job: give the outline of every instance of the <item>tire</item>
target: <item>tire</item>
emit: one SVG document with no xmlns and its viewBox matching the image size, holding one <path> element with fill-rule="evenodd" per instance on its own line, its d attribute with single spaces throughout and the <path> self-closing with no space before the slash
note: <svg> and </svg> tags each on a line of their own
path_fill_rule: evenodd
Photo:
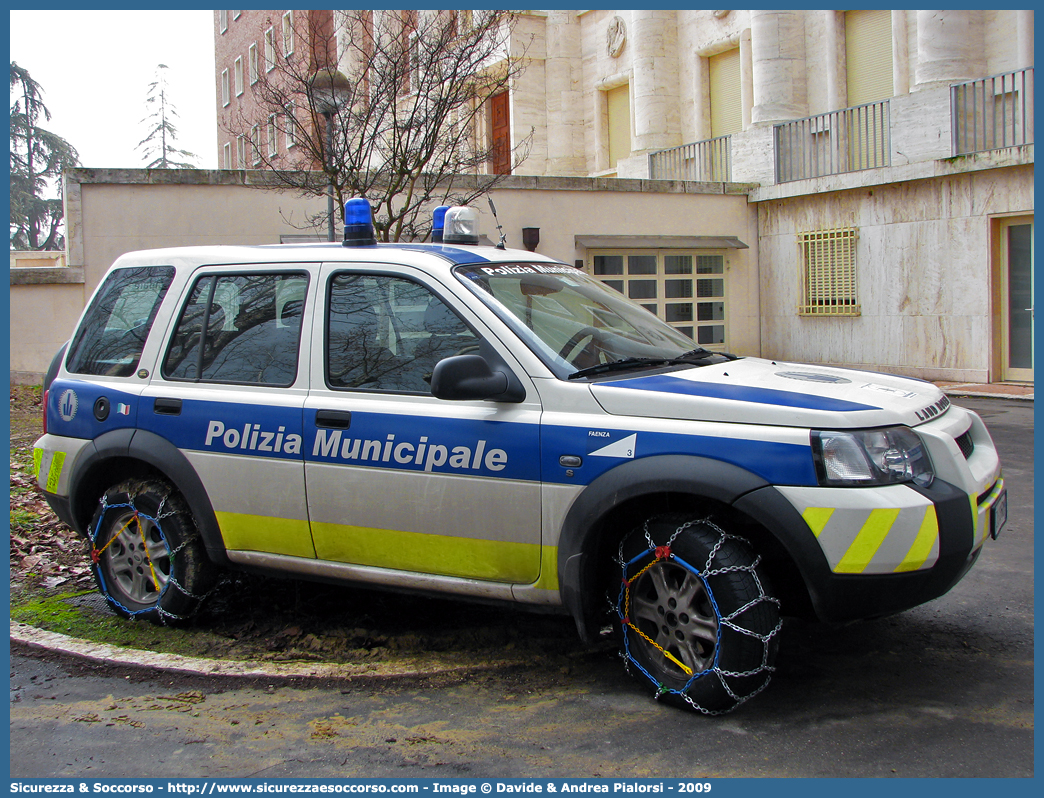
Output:
<svg viewBox="0 0 1044 798">
<path fill-rule="evenodd" d="M 216 580 L 217 570 L 206 556 L 202 541 L 185 500 L 168 484 L 158 480 L 129 480 L 111 488 L 104 494 L 90 524 L 91 568 L 100 591 L 113 611 L 121 617 L 173 626 L 190 618 L 197 612 Z"/>
<path fill-rule="evenodd" d="M 624 538 L 620 546 L 618 563 L 623 575 L 616 604 L 618 637 L 627 669 L 641 681 L 651 683 L 659 700 L 707 714 L 719 714 L 730 711 L 763 690 L 770 682 L 780 626 L 779 601 L 771 596 L 757 558 L 744 539 L 730 535 L 709 520 L 676 514 L 652 517 Z"/>
</svg>

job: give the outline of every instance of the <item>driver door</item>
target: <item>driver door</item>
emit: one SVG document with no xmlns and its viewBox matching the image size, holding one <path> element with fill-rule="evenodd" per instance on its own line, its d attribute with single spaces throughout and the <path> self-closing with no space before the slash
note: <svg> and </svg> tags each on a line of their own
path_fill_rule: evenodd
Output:
<svg viewBox="0 0 1044 798">
<path fill-rule="evenodd" d="M 321 334 L 314 335 L 313 387 L 305 403 L 305 470 L 312 535 L 319 560 L 445 576 L 520 584 L 532 583 L 540 576 L 541 548 L 539 457 L 540 405 L 525 373 L 451 295 L 420 274 L 404 274 L 404 267 L 347 268 L 327 264 L 322 273 L 325 308 Z M 430 394 L 431 371 L 443 357 L 478 352 L 484 337 L 501 352 L 527 387 L 527 399 L 521 403 L 438 400 Z"/>
</svg>

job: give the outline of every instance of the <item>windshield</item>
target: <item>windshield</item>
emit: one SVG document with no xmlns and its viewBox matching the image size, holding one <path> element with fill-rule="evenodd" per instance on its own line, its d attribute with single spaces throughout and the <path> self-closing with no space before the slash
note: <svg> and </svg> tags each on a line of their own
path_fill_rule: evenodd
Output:
<svg viewBox="0 0 1044 798">
<path fill-rule="evenodd" d="M 703 363 L 722 359 L 694 345 L 693 340 L 665 323 L 653 314 L 575 268 L 562 264 L 500 264 L 460 266 L 454 272 L 494 309 L 560 378 L 592 376 L 603 371 L 602 366 L 613 364 L 613 370 L 661 366 L 678 358 Z"/>
</svg>

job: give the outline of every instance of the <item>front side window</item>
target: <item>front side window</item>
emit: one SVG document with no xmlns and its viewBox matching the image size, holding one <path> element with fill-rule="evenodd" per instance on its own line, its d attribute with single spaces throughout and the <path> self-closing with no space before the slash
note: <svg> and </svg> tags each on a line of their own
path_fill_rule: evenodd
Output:
<svg viewBox="0 0 1044 798">
<path fill-rule="evenodd" d="M 617 362 L 638 367 L 675 359 L 702 364 L 720 361 L 720 357 L 694 345 L 692 339 L 623 296 L 616 290 L 572 267 L 561 264 L 540 263 L 460 266 L 455 271 L 456 275 L 499 314 L 559 378 L 577 377 L 579 372 Z"/>
<path fill-rule="evenodd" d="M 204 276 L 198 280 L 182 312 L 163 364 L 163 375 L 166 379 L 285 386 L 292 384 L 296 376 L 303 306 L 307 288 L 307 276 L 300 274 L 241 274 Z"/>
<path fill-rule="evenodd" d="M 117 269 L 108 276 L 86 312 L 70 350 L 67 366 L 72 373 L 124 377 L 134 374 L 159 306 L 173 278 L 175 269 L 171 266 Z"/>
<path fill-rule="evenodd" d="M 333 388 L 429 394 L 432 370 L 445 357 L 478 352 L 479 338 L 441 299 L 423 286 L 408 279 L 372 274 L 337 274 L 330 281 L 326 329 L 326 372 L 328 385 Z"/>
</svg>

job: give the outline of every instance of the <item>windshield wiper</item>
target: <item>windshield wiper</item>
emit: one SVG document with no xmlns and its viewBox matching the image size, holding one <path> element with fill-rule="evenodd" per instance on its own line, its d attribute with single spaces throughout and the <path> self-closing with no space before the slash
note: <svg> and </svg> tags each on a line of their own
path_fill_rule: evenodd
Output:
<svg viewBox="0 0 1044 798">
<path fill-rule="evenodd" d="M 701 360 L 715 356 L 722 356 L 729 360 L 735 360 L 739 357 L 728 353 L 714 352 L 702 348 L 698 348 L 677 356 L 657 358 L 651 358 L 629 357 L 581 369 L 569 375 L 568 379 L 575 379 L 605 373 L 643 367 L 666 365 L 691 365 Z"/>
<path fill-rule="evenodd" d="M 569 375 L 567 379 L 574 379 L 592 375 L 637 367 L 670 364 L 671 358 L 644 358 L 630 357 L 581 369 Z"/>
<path fill-rule="evenodd" d="M 720 356 L 729 361 L 739 360 L 740 356 L 726 352 L 716 352 L 704 349 L 700 347 L 670 359 L 673 361 L 680 361 L 689 362 L 704 359 L 715 356 Z"/>
</svg>

